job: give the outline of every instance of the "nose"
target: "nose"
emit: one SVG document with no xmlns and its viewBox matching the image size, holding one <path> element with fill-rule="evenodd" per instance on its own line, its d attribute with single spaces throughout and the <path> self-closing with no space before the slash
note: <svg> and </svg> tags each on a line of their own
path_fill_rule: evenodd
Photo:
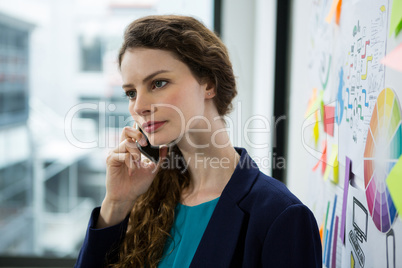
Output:
<svg viewBox="0 0 402 268">
<path fill-rule="evenodd" d="M 137 94 L 136 101 L 135 99 L 134 112 L 138 115 L 146 115 L 151 113 L 152 107 L 152 103 L 153 103 L 151 95 L 146 92 L 141 92 L 141 94 L 138 90 Z"/>
</svg>

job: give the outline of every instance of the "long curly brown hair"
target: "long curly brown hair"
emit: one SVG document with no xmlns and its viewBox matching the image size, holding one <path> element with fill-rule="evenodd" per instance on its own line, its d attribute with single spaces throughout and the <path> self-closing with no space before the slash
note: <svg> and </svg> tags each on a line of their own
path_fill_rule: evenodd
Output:
<svg viewBox="0 0 402 268">
<path fill-rule="evenodd" d="M 216 93 L 213 100 L 220 116 L 228 114 L 232 108 L 232 101 L 237 93 L 235 79 L 232 67 L 226 47 L 220 39 L 200 22 L 192 17 L 168 15 L 170 16 L 148 16 L 134 21 L 126 29 L 122 46 L 119 53 L 119 67 L 127 49 L 140 48 L 146 48 L 159 49 L 171 52 L 180 60 L 188 66 L 195 78 L 199 81 L 207 81 L 214 84 Z M 165 161 L 147 192 L 142 195 L 135 204 L 131 212 L 127 231 L 119 252 L 119 260 L 110 267 L 157 267 L 162 257 L 165 244 L 174 221 L 175 208 L 180 201 L 182 192 L 190 183 L 190 173 L 184 169 L 184 159 L 178 147 L 174 145 Z M 182 165 L 177 165 L 181 161 Z"/>
</svg>

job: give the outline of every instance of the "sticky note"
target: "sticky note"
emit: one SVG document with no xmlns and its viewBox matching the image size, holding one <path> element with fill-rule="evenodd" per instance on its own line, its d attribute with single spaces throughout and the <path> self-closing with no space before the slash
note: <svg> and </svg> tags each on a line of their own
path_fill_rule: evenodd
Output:
<svg viewBox="0 0 402 268">
<path fill-rule="evenodd" d="M 336 154 L 333 160 L 333 162 L 331 162 L 333 165 L 333 173 L 332 182 L 336 184 L 338 184 L 339 180 L 339 171 L 338 158 L 338 154 L 336 151 Z"/>
<path fill-rule="evenodd" d="M 322 171 L 321 169 L 322 174 L 324 174 L 327 166 L 327 142 L 325 139 L 324 149 L 322 157 Z"/>
<path fill-rule="evenodd" d="M 312 94 L 309 100 L 307 108 L 304 116 L 305 118 L 312 113 L 313 107 L 314 103 L 315 104 L 317 97 L 317 89 L 315 88 L 313 88 Z"/>
<path fill-rule="evenodd" d="M 324 117 L 323 115 L 324 121 L 324 131 L 330 135 L 333 136 L 334 132 L 334 124 L 335 112 L 335 108 L 334 106 L 324 105 L 323 109 L 324 111 Z"/>
<path fill-rule="evenodd" d="M 388 176 L 386 180 L 387 186 L 393 201 L 398 212 L 400 215 L 402 212 L 402 156 L 401 156 L 388 175 Z"/>
<path fill-rule="evenodd" d="M 341 217 L 340 236 L 341 239 L 343 244 L 345 244 L 345 234 L 346 216 L 347 198 L 348 194 L 349 182 L 353 177 L 353 173 L 351 172 L 352 168 L 351 166 L 352 164 L 351 160 L 347 157 L 346 156 L 345 176 L 344 186 L 343 193 L 342 213 Z"/>
<path fill-rule="evenodd" d="M 400 44 L 381 60 L 381 64 L 385 64 L 384 65 L 396 70 L 400 72 L 402 72 L 402 44 Z"/>
<path fill-rule="evenodd" d="M 306 118 L 314 112 L 318 110 L 321 103 L 323 99 L 324 90 L 320 90 L 319 93 L 315 87 L 313 90 L 313 92 L 308 104 L 308 107 L 304 115 L 305 119 Z"/>
<path fill-rule="evenodd" d="M 321 157 L 312 170 L 315 171 L 316 171 L 319 165 L 322 164 L 322 174 L 324 174 L 325 173 L 327 157 L 327 142 L 325 139 L 322 143 L 323 151 Z"/>
<path fill-rule="evenodd" d="M 339 25 L 341 12 L 342 0 L 339 0 L 336 8 L 336 14 L 335 21 L 337 25 Z"/>
<path fill-rule="evenodd" d="M 332 2 L 330 10 L 326 18 L 325 17 L 325 21 L 328 23 L 331 23 L 332 19 L 336 12 L 337 7 L 339 0 L 333 0 L 333 2 Z"/>
<path fill-rule="evenodd" d="M 392 8 L 391 11 L 391 15 L 389 31 L 389 36 L 391 36 L 394 32 L 396 37 L 397 36 L 402 28 L 402 0 L 393 0 Z"/>
<path fill-rule="evenodd" d="M 314 137 L 315 145 L 317 145 L 319 137 L 319 130 L 318 111 L 316 111 L 316 117 L 315 115 L 316 121 L 314 127 L 313 133 Z"/>
<path fill-rule="evenodd" d="M 323 235 L 324 223 L 322 223 L 319 229 L 319 233 L 321 241 L 321 244 L 323 244 Z"/>
<path fill-rule="evenodd" d="M 323 175 L 324 180 L 327 180 L 329 176 L 331 171 L 332 171 L 332 182 L 336 184 L 338 184 L 339 177 L 338 174 L 339 167 L 338 166 L 338 146 L 335 144 L 332 145 L 331 155 L 329 159 L 328 164 L 325 171 L 324 176 Z"/>
</svg>

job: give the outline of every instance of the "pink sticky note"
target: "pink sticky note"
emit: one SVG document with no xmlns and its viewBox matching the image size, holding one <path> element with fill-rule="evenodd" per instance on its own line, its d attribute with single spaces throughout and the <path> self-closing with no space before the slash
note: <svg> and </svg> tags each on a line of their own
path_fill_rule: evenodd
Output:
<svg viewBox="0 0 402 268">
<path fill-rule="evenodd" d="M 393 50 L 381 60 L 381 64 L 396 70 L 400 72 L 402 72 L 402 43 L 401 43 Z"/>
<path fill-rule="evenodd" d="M 335 111 L 335 107 L 333 106 L 324 105 L 324 131 L 330 135 L 333 136 L 334 132 L 334 125 Z"/>
</svg>

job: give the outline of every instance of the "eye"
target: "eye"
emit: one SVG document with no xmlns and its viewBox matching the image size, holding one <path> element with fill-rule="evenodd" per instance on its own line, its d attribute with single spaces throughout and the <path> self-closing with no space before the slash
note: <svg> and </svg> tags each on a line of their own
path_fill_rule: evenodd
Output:
<svg viewBox="0 0 402 268">
<path fill-rule="evenodd" d="M 137 92 L 133 90 L 129 90 L 131 91 L 126 91 L 125 94 L 129 100 L 132 100 L 136 98 L 137 94 Z"/>
<path fill-rule="evenodd" d="M 168 82 L 163 80 L 155 80 L 153 84 L 154 88 L 161 88 L 165 86 Z"/>
</svg>

